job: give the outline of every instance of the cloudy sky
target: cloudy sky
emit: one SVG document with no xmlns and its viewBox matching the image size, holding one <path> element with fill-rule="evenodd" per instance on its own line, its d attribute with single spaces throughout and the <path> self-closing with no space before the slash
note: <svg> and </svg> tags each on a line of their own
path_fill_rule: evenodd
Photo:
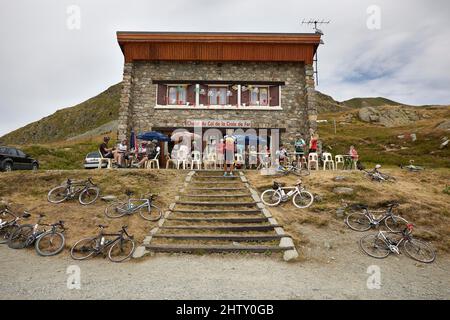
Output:
<svg viewBox="0 0 450 320">
<path fill-rule="evenodd" d="M 450 2 L 446 0 L 390 0 L 318 0 L 310 1 L 288 0 L 221 0 L 169 0 L 165 1 L 135 0 L 120 1 L 114 0 L 16 0 L 2 2 L 0 16 L 1 49 L 0 54 L 0 135 L 50 114 L 59 109 L 79 103 L 120 81 L 122 76 L 123 58 L 114 34 L 119 30 L 155 31 L 310 32 L 311 28 L 300 24 L 302 18 L 322 18 L 331 20 L 331 24 L 322 26 L 325 44 L 319 50 L 319 90 L 341 100 L 359 96 L 382 96 L 410 104 L 450 104 L 450 26 L 449 22 Z M 74 19 L 73 5 L 80 11 L 79 30 Z"/>
</svg>

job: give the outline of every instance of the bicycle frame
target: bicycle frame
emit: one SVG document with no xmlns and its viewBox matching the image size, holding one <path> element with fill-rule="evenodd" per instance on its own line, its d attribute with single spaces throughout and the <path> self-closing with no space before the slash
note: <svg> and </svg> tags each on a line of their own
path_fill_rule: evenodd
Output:
<svg viewBox="0 0 450 320">
<path fill-rule="evenodd" d="M 400 252 L 399 247 L 401 243 L 407 239 L 409 239 L 409 236 L 408 236 L 403 233 L 403 235 L 401 239 L 397 242 L 395 243 L 391 243 L 390 239 L 388 239 L 385 235 L 386 231 L 379 231 L 379 232 L 377 236 L 378 239 L 380 235 L 382 238 L 382 239 L 388 247 L 391 252 L 398 254 L 400 254 Z"/>
<path fill-rule="evenodd" d="M 147 207 L 147 209 L 150 208 L 151 202 L 151 200 L 149 199 L 130 199 L 132 198 L 128 199 L 128 209 L 129 213 L 132 213 L 142 208 Z M 142 204 L 136 206 L 135 207 L 134 202 L 142 202 Z"/>
<path fill-rule="evenodd" d="M 126 231 L 123 230 L 119 233 L 113 233 L 107 234 L 109 233 L 103 233 L 103 229 L 102 229 L 95 239 L 96 241 L 96 247 L 94 248 L 95 252 L 96 255 L 101 253 L 104 249 L 123 239 L 125 239 L 124 234 L 125 234 L 130 238 L 131 238 Z M 105 239 L 105 237 L 116 237 L 116 238 L 109 240 L 110 239 Z"/>
<path fill-rule="evenodd" d="M 368 209 L 364 209 L 364 213 L 365 215 L 369 220 L 372 225 L 377 226 L 389 217 L 393 216 L 392 210 L 392 206 L 391 208 L 389 208 L 385 211 L 369 211 Z M 384 213 L 384 215 L 379 219 L 376 218 L 373 213 Z"/>
</svg>

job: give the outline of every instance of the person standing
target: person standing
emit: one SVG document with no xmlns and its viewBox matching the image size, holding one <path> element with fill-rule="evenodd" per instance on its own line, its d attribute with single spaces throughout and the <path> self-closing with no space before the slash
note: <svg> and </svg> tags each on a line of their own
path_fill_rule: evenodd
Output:
<svg viewBox="0 0 450 320">
<path fill-rule="evenodd" d="M 310 140 L 309 147 L 309 153 L 315 153 L 317 152 L 318 144 L 318 138 L 319 138 L 318 134 L 314 134 L 311 138 Z"/>
<path fill-rule="evenodd" d="M 296 156 L 296 158 L 297 162 L 301 162 L 304 156 L 305 148 L 306 144 L 305 141 L 301 135 L 300 135 L 296 141 L 295 140 L 294 145 Z"/>
<path fill-rule="evenodd" d="M 357 163 L 359 159 L 359 156 L 357 151 L 353 145 L 351 145 L 350 147 L 349 154 L 350 158 L 351 156 L 352 162 L 352 167 L 354 167 L 356 168 Z"/>
<path fill-rule="evenodd" d="M 234 165 L 235 161 L 235 140 L 234 136 L 228 135 L 226 136 L 225 137 L 225 147 L 224 151 L 225 151 L 224 157 L 225 155 L 224 176 L 233 176 Z"/>
</svg>

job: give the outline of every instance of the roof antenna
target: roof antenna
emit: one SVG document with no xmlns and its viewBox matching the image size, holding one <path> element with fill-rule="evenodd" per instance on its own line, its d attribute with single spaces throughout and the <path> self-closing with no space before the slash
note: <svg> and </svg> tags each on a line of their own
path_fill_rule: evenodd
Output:
<svg viewBox="0 0 450 320">
<path fill-rule="evenodd" d="M 323 31 L 316 26 L 324 24 L 329 24 L 331 20 L 327 20 L 321 19 L 323 20 L 311 19 L 307 20 L 303 19 L 302 21 L 302 25 L 305 24 L 309 26 L 310 25 L 314 25 L 313 30 L 314 28 L 315 33 L 320 35 L 324 35 Z M 320 84 L 319 83 L 318 74 L 318 51 L 317 49 L 314 58 L 315 69 L 314 73 L 316 76 L 316 85 Z M 324 44 L 323 40 L 321 38 L 320 43 L 320 44 Z"/>
</svg>

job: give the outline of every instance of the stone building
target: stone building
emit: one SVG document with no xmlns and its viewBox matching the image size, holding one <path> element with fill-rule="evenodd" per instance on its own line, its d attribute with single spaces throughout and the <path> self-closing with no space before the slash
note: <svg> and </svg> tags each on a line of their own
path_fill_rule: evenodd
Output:
<svg viewBox="0 0 450 320">
<path fill-rule="evenodd" d="M 311 129 L 316 130 L 316 117 L 313 60 L 320 41 L 320 34 L 278 33 L 191 33 L 149 32 L 117 32 L 117 39 L 125 59 L 119 119 L 119 138 L 127 138 L 132 128 L 137 132 L 155 130 L 170 135 L 174 129 L 183 128 L 192 131 L 195 126 L 202 125 L 203 129 L 214 128 L 224 133 L 226 129 L 260 130 L 265 129 L 268 136 L 273 131 L 279 132 L 283 143 L 293 142 L 297 133 L 308 135 Z"/>
</svg>

